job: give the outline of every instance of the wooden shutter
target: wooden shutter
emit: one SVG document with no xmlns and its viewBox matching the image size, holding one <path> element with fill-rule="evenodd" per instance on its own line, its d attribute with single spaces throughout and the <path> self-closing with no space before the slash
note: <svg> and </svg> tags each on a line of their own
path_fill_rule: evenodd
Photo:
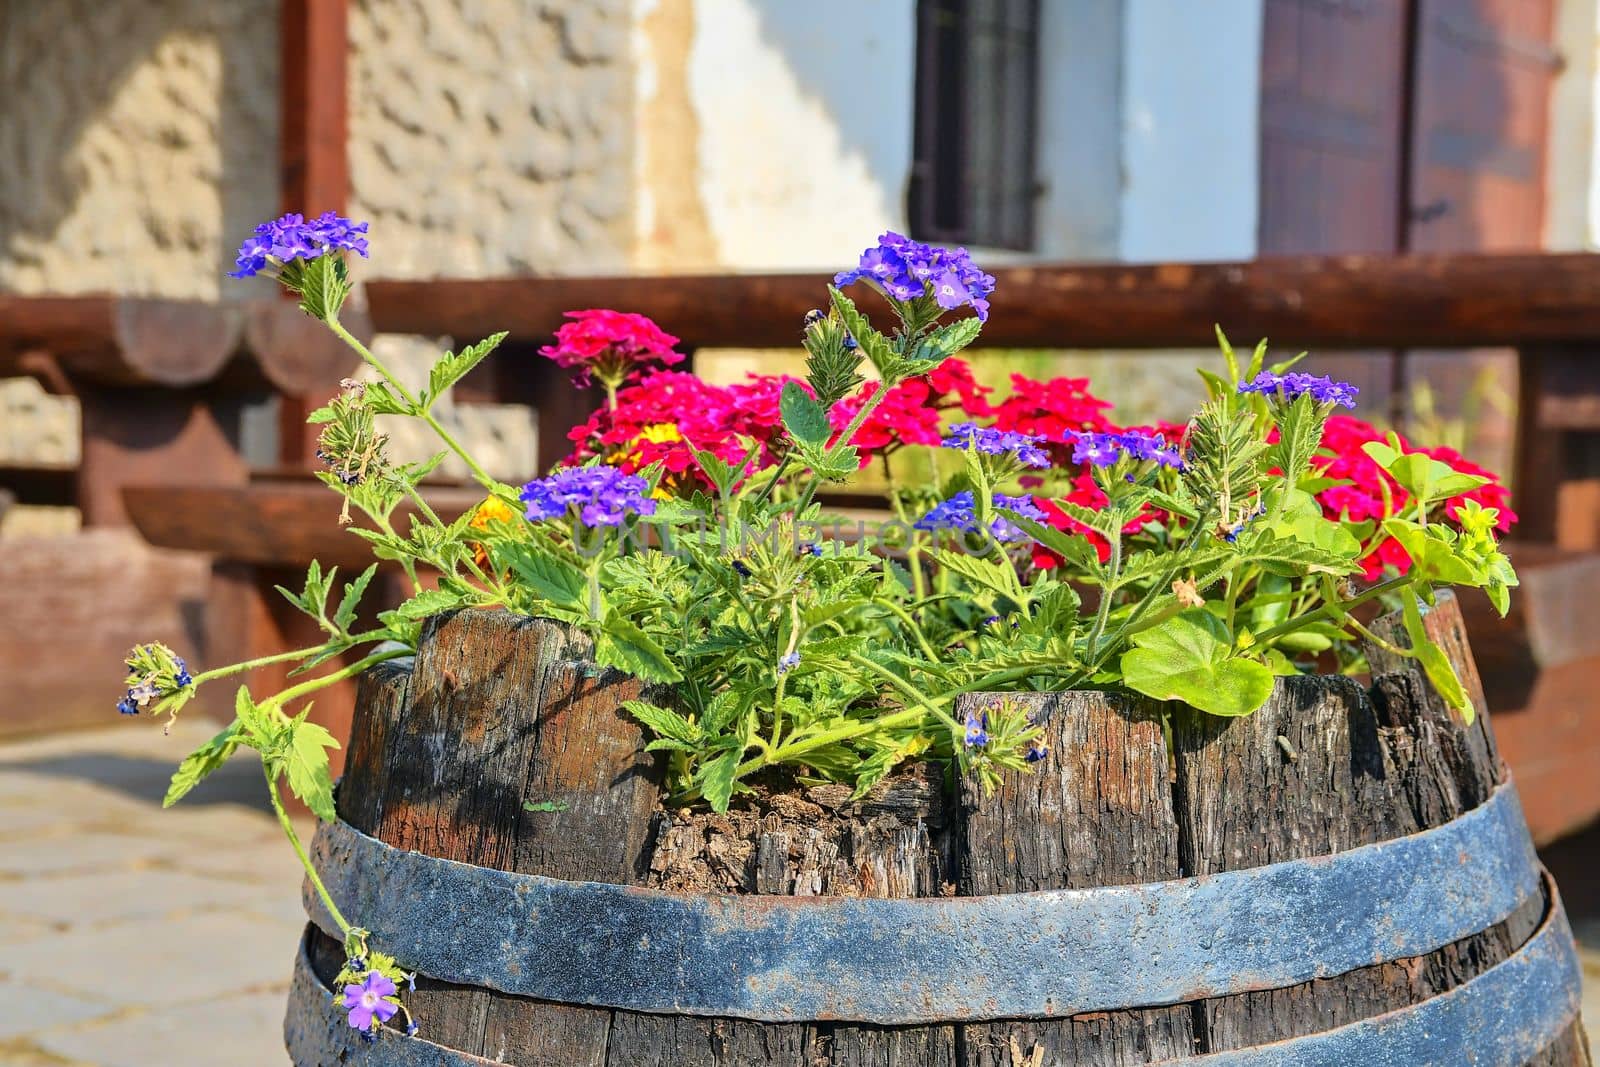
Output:
<svg viewBox="0 0 1600 1067">
<path fill-rule="evenodd" d="M 1406 42 L 1409 12 L 1406 0 L 1265 0 L 1261 95 L 1259 254 L 1388 253 L 1398 252 L 1403 224 L 1400 195 L 1404 164 Z M 1362 391 L 1363 409 L 1381 416 L 1392 408 L 1396 362 L 1393 351 L 1314 354 L 1309 369 L 1354 382 Z M 1255 338 L 1235 338 L 1236 342 L 1251 344 Z"/>
</svg>

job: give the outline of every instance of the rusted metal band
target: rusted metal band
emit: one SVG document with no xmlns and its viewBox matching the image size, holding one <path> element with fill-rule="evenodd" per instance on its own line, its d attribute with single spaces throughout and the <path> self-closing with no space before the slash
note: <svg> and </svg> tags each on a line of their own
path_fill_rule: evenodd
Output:
<svg viewBox="0 0 1600 1067">
<path fill-rule="evenodd" d="M 1324 1032 L 1238 1050 L 1162 1062 L 1205 1067 L 1410 1067 L 1425 1063 L 1470 1063 L 1483 1067 L 1519 1067 L 1560 1036 L 1579 1012 L 1580 972 L 1571 933 L 1552 882 L 1549 913 L 1538 931 L 1511 957 L 1457 988 L 1416 1005 Z M 296 965 L 285 1024 L 286 1046 L 296 1067 L 329 1067 L 345 1063 L 385 1067 L 479 1067 L 493 1061 L 386 1030 L 369 1046 L 352 1030 L 313 970 L 303 946 Z"/>
<path fill-rule="evenodd" d="M 1516 953 L 1461 986 L 1413 1006 L 1312 1035 L 1238 1050 L 1164 1061 L 1198 1067 L 1413 1067 L 1420 1064 L 1471 1064 L 1475 1067 L 1522 1067 L 1561 1036 L 1579 1013 L 1581 971 L 1571 931 L 1553 881 L 1546 876 L 1549 910 L 1541 927 Z"/>
<path fill-rule="evenodd" d="M 840 1020 L 902 1024 L 1065 1016 L 1280 987 L 1432 951 L 1503 920 L 1540 888 L 1537 863 L 1515 792 L 1508 783 L 1482 806 L 1437 829 L 1332 855 L 1192 879 L 1085 890 L 912 900 L 693 895 L 507 873 L 398 850 L 340 823 L 319 828 L 312 859 L 343 913 L 373 932 L 373 943 L 430 977 L 553 1001 L 661 1013 L 740 1017 L 766 1021 Z M 313 893 L 306 892 L 307 911 L 325 931 L 337 931 Z"/>
<path fill-rule="evenodd" d="M 1484 806 L 1435 830 L 1339 854 L 1196 879 L 1102 889 L 931 900 L 880 900 L 686 895 L 510 874 L 395 850 L 344 825 L 320 830 L 314 860 L 342 909 L 374 932 L 376 943 L 431 977 L 561 1002 L 773 1021 L 838 1018 L 890 1024 L 1058 1016 L 1285 986 L 1382 961 L 1423 954 L 1504 919 L 1537 888 L 1535 861 L 1513 790 L 1505 786 Z M 335 927 L 311 897 L 312 915 L 330 933 Z"/>
</svg>

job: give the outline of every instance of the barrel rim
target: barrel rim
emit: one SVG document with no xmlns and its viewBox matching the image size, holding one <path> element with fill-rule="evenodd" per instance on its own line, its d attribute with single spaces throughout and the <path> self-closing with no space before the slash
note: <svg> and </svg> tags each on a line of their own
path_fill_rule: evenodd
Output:
<svg viewBox="0 0 1600 1067">
<path fill-rule="evenodd" d="M 312 846 L 313 862 L 341 909 L 371 931 L 374 943 L 429 977 L 551 1001 L 630 1010 L 780 1022 L 842 1020 L 893 1025 L 1062 1017 L 1087 1012 L 1169 1004 L 1291 985 L 1397 959 L 1421 956 L 1503 921 L 1540 889 L 1539 869 L 1514 787 L 1508 780 L 1483 804 L 1436 828 L 1342 852 L 1198 877 L 1132 885 L 952 898 L 777 897 L 694 894 L 510 873 L 394 848 L 343 823 L 321 825 Z M 308 884 L 303 897 L 314 923 L 336 937 L 338 927 Z"/>
</svg>

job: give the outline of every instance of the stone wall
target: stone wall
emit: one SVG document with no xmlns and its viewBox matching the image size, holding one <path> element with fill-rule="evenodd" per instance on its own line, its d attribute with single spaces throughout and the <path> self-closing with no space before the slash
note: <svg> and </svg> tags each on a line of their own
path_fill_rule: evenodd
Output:
<svg viewBox="0 0 1600 1067">
<path fill-rule="evenodd" d="M 209 298 L 229 295 L 222 276 L 238 238 L 277 207 L 277 0 L 143 0 L 139 3 L 106 3 L 101 0 L 11 0 L 0 20 L 0 97 L 7 101 L 0 125 L 0 288 L 23 292 L 112 290 L 139 294 Z"/>
<path fill-rule="evenodd" d="M 629 54 L 630 0 L 360 0 L 352 6 L 351 147 L 352 215 L 370 220 L 374 271 L 388 278 L 627 271 L 633 248 L 633 81 Z M 522 480 L 535 473 L 534 428 L 526 409 L 502 406 L 453 406 L 446 403 L 437 413 L 496 476 Z M 380 337 L 375 350 L 408 378 L 421 379 L 440 342 L 429 339 Z M 396 456 L 419 459 L 438 447 L 430 432 L 403 420 L 389 420 Z M 464 475 L 464 467 L 452 462 L 445 470 Z"/>
</svg>

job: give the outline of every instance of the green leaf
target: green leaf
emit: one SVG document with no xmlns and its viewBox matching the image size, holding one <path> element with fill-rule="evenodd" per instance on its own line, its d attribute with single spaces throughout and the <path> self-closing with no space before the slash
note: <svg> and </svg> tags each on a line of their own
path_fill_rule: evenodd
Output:
<svg viewBox="0 0 1600 1067">
<path fill-rule="evenodd" d="M 1479 562 L 1464 558 L 1458 553 L 1456 545 L 1432 535 L 1431 530 L 1438 527 L 1427 528 L 1406 520 L 1390 519 L 1383 523 L 1383 530 L 1403 547 L 1413 561 L 1409 573 L 1425 584 L 1440 584 L 1478 586 L 1486 583 L 1488 576 Z"/>
<path fill-rule="evenodd" d="M 1414 652 L 1429 680 L 1448 706 L 1461 712 L 1464 722 L 1470 725 L 1475 719 L 1475 710 L 1469 697 L 1446 654 L 1428 635 L 1415 596 L 1405 595 L 1402 607 L 1402 619 Z"/>
<path fill-rule="evenodd" d="M 496 349 L 508 334 L 500 332 L 464 349 L 459 353 L 446 353 L 431 367 L 428 389 L 421 405 L 426 411 L 449 389 Z"/>
<path fill-rule="evenodd" d="M 690 743 L 700 740 L 701 732 L 696 726 L 674 711 L 643 700 L 630 700 L 623 703 L 623 708 L 647 726 L 660 737 Z"/>
<path fill-rule="evenodd" d="M 798 382 L 790 381 L 785 383 L 780 395 L 780 411 L 785 428 L 796 440 L 815 447 L 824 445 L 832 433 L 827 414 L 820 405 Z"/>
<path fill-rule="evenodd" d="M 886 370 L 891 370 L 898 359 L 889 340 L 871 326 L 870 322 L 856 307 L 853 301 L 836 287 L 829 285 L 830 296 L 842 322 L 868 360 L 885 380 L 885 389 L 899 383 L 897 379 L 891 380 Z"/>
<path fill-rule="evenodd" d="M 990 589 L 1004 596 L 1020 601 L 1022 596 L 1021 586 L 1014 567 L 1004 556 L 982 559 L 963 553 L 947 550 L 936 550 L 930 555 L 941 568 L 962 576 L 980 587 Z"/>
<path fill-rule="evenodd" d="M 977 317 L 971 316 L 952 322 L 931 332 L 917 347 L 914 358 L 919 362 L 928 365 L 927 369 L 932 369 L 974 342 L 981 332 L 983 324 Z"/>
<path fill-rule="evenodd" d="M 423 590 L 394 609 L 401 619 L 419 620 L 461 607 L 464 603 L 461 595 L 442 590 Z"/>
<path fill-rule="evenodd" d="M 740 762 L 741 750 L 733 747 L 717 758 L 702 765 L 696 777 L 703 796 L 715 812 L 725 812 L 731 800 L 737 769 Z"/>
<path fill-rule="evenodd" d="M 413 405 L 396 395 L 385 382 L 368 382 L 364 393 L 363 402 L 374 414 L 383 415 L 387 414 L 416 415 L 421 413 Z"/>
<path fill-rule="evenodd" d="M 1311 460 L 1321 441 L 1325 419 L 1310 393 L 1303 393 L 1288 405 L 1282 408 L 1278 423 L 1280 438 L 1270 451 L 1273 463 L 1283 472 L 1288 484 L 1295 485 L 1307 474 Z"/>
<path fill-rule="evenodd" d="M 327 730 L 318 724 L 307 721 L 303 714 L 293 722 L 284 762 L 285 771 L 290 789 L 319 819 L 330 823 L 337 820 L 327 750 L 340 748 L 339 743 Z"/>
<path fill-rule="evenodd" d="M 543 812 L 556 813 L 568 810 L 570 806 L 566 801 L 524 801 L 523 810 L 531 812 Z"/>
<path fill-rule="evenodd" d="M 1260 708 L 1273 693 L 1273 672 L 1261 663 L 1234 655 L 1223 622 L 1203 609 L 1190 609 L 1156 626 L 1133 635 L 1135 646 L 1121 657 L 1124 685 L 1156 700 L 1178 700 L 1207 713 L 1220 716 L 1245 716 Z"/>
<path fill-rule="evenodd" d="M 355 580 L 346 584 L 342 598 L 334 616 L 334 623 L 341 630 L 347 632 L 354 619 L 361 599 L 375 574 L 378 564 L 374 563 L 370 566 Z"/>
<path fill-rule="evenodd" d="M 596 660 L 601 664 L 615 667 L 648 681 L 666 683 L 681 681 L 683 677 L 678 668 L 658 643 L 632 622 L 613 613 L 605 622 L 605 629 L 598 635 L 596 643 Z"/>
<path fill-rule="evenodd" d="M 1439 499 L 1448 499 L 1488 483 L 1489 479 L 1458 472 L 1443 462 L 1421 453 L 1401 453 L 1395 446 L 1398 440 L 1391 435 L 1390 443 L 1369 442 L 1362 446 L 1365 453 L 1382 467 L 1403 487 L 1425 505 Z"/>
<path fill-rule="evenodd" d="M 163 808 L 170 807 L 179 801 L 203 779 L 223 765 L 239 746 L 239 724 L 230 725 L 211 739 L 185 757 L 172 777 L 168 790 L 163 800 Z"/>
<path fill-rule="evenodd" d="M 542 552 L 532 551 L 520 545 L 500 546 L 509 565 L 521 581 L 542 598 L 558 606 L 574 610 L 588 610 L 588 577 L 579 568 L 564 560 Z"/>
</svg>

